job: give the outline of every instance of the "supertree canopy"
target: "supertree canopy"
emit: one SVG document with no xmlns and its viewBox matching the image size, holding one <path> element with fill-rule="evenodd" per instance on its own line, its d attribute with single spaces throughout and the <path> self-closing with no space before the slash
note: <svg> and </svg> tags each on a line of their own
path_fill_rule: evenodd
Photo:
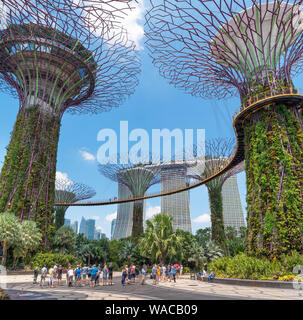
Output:
<svg viewBox="0 0 303 320">
<path fill-rule="evenodd" d="M 55 202 L 64 204 L 65 203 L 74 203 L 82 200 L 89 199 L 96 195 L 95 190 L 85 184 L 73 182 L 65 179 L 56 179 L 55 184 Z M 56 230 L 65 224 L 64 223 L 65 213 L 69 206 L 68 205 L 64 206 L 55 206 L 55 222 Z"/>
<path fill-rule="evenodd" d="M 223 138 L 219 139 L 214 139 L 206 141 L 205 148 L 206 146 L 205 155 L 205 161 L 202 166 L 197 165 L 190 170 L 187 176 L 200 181 L 215 174 L 226 166 L 232 156 L 235 146 L 233 139 Z M 208 191 L 209 198 L 212 236 L 213 241 L 224 250 L 226 250 L 225 236 L 223 214 L 223 207 L 222 188 L 225 181 L 230 177 L 244 170 L 243 162 L 230 170 L 226 173 L 221 175 L 217 178 L 212 180 L 206 184 Z"/>
<path fill-rule="evenodd" d="M 160 166 L 147 162 L 144 163 L 130 164 L 109 164 L 103 165 L 99 164 L 99 170 L 101 174 L 108 178 L 121 184 L 126 186 L 132 195 L 133 198 L 140 197 L 144 196 L 145 193 L 151 186 L 160 182 Z M 143 200 L 138 200 L 134 201 L 133 212 L 133 222 L 131 236 L 134 241 L 137 241 L 139 237 L 143 232 Z M 117 217 L 118 222 L 119 217 Z"/>
<path fill-rule="evenodd" d="M 129 42 L 123 29 L 114 25 L 110 28 L 100 23 L 96 29 L 94 19 L 89 20 L 86 15 L 79 15 L 77 11 L 67 5 L 68 1 L 56 1 L 56 6 L 51 6 L 48 1 L 18 1 L 21 10 L 5 10 L 5 26 L 1 25 L 0 36 L 0 74 L 8 89 L 19 96 L 19 111 L 0 176 L 0 212 L 8 209 L 20 217 L 20 221 L 27 219 L 35 220 L 43 233 L 45 246 L 47 244 L 48 234 L 55 228 L 52 224 L 57 150 L 61 119 L 65 111 L 72 113 L 99 113 L 121 104 L 125 98 L 134 92 L 140 65 L 135 53 L 133 43 Z M 39 12 L 35 16 L 33 3 L 40 3 L 38 9 L 50 14 L 45 17 Z M 85 12 L 89 12 L 90 1 L 77 1 L 85 4 Z M 49 11 L 42 6 L 51 7 Z"/>
<path fill-rule="evenodd" d="M 284 1 L 230 0 L 226 1 L 206 0 L 182 0 L 176 1 L 162 0 L 159 5 L 152 3 L 152 8 L 147 15 L 147 42 L 155 65 L 163 76 L 169 79 L 172 84 L 195 96 L 225 98 L 240 93 L 241 109 L 234 122 L 238 143 L 238 150 L 244 148 L 239 160 L 245 160 L 247 180 L 247 195 L 248 235 L 247 248 L 249 253 L 263 255 L 277 255 L 294 250 L 301 251 L 303 246 L 302 230 L 303 226 L 303 139 L 302 98 L 294 88 L 291 77 L 301 70 L 303 53 L 303 12 L 302 1 Z"/>
</svg>

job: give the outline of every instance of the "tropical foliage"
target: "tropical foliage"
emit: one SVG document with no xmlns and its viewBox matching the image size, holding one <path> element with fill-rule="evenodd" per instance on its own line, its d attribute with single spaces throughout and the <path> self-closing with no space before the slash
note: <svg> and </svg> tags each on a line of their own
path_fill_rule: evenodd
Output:
<svg viewBox="0 0 303 320">
<path fill-rule="evenodd" d="M 139 247 L 141 254 L 146 256 L 150 256 L 154 263 L 155 262 L 166 263 L 168 258 L 177 254 L 178 250 L 181 250 L 182 246 L 182 237 L 173 231 L 172 224 L 172 216 L 168 214 L 157 214 L 150 220 L 146 220 L 146 231 L 142 236 L 139 241 Z"/>
<path fill-rule="evenodd" d="M 66 226 L 63 226 L 57 230 L 55 234 L 54 240 L 54 244 L 59 252 L 62 254 L 67 253 L 65 254 L 73 253 L 74 250 L 76 245 L 76 235 L 74 231 L 70 227 Z"/>
<path fill-rule="evenodd" d="M 7 254 L 8 247 L 9 248 L 18 245 L 21 241 L 21 228 L 20 224 L 14 214 L 5 212 L 0 214 L 0 242 L 2 243 L 3 249 L 2 265 L 6 266 Z"/>
</svg>

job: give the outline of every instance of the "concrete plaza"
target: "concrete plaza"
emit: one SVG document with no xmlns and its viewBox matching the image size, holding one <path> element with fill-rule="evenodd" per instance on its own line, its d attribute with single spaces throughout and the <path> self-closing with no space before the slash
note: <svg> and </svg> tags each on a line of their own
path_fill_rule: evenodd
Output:
<svg viewBox="0 0 303 320">
<path fill-rule="evenodd" d="M 24 274 L 8 274 L 6 278 L 7 280 L 7 290 L 12 300 L 116 300 L 197 300 L 228 300 L 247 299 L 251 300 L 260 299 L 272 299 L 303 300 L 303 290 L 268 288 L 262 288 L 203 282 L 196 280 L 190 280 L 187 274 L 178 279 L 176 283 L 167 281 L 153 286 L 152 281 L 148 278 L 145 285 L 140 285 L 139 282 L 122 287 L 120 273 L 114 273 L 113 286 L 104 286 L 100 285 L 93 288 L 87 287 L 67 287 L 65 283 L 65 276 L 61 287 L 49 288 L 46 283 L 43 288 L 38 284 L 33 284 L 33 277 L 32 273 Z M 41 280 L 39 275 L 38 281 Z"/>
</svg>

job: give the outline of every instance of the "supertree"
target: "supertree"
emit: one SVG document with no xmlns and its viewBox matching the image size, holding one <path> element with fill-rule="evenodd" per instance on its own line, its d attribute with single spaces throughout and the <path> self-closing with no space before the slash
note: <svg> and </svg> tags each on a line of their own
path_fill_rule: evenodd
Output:
<svg viewBox="0 0 303 320">
<path fill-rule="evenodd" d="M 198 160 L 196 166 L 192 168 L 188 174 L 189 177 L 200 181 L 215 174 L 227 165 L 230 160 L 235 148 L 235 144 L 233 139 L 225 138 L 218 138 L 206 141 L 205 146 L 205 161 L 203 161 L 203 165 L 199 165 Z M 210 208 L 212 239 L 216 244 L 226 251 L 225 236 L 223 214 L 223 207 L 222 188 L 225 181 L 232 176 L 244 170 L 244 165 L 243 162 L 234 167 L 226 173 L 221 175 L 207 183 L 206 184 L 209 198 Z"/>
<path fill-rule="evenodd" d="M 303 20 L 302 1 L 284 1 L 230 0 L 226 1 L 204 0 L 180 0 L 176 1 L 162 0 L 159 5 L 152 3 L 152 8 L 147 14 L 147 43 L 155 65 L 163 76 L 169 79 L 172 84 L 195 96 L 224 98 L 240 94 L 242 106 L 234 121 L 238 143 L 238 163 L 245 159 L 245 167 L 247 179 L 248 252 L 254 254 L 277 255 L 294 250 L 302 251 L 303 241 L 302 233 L 303 223 L 303 150 L 302 97 L 293 86 L 292 77 L 302 67 L 303 47 Z"/>
<path fill-rule="evenodd" d="M 56 179 L 55 184 L 55 202 L 64 204 L 65 203 L 74 203 L 82 200 L 89 199 L 96 195 L 96 193 L 94 189 L 84 184 L 80 183 L 73 182 L 69 180 L 63 179 Z M 54 206 L 55 210 L 55 222 L 56 230 L 65 224 L 64 223 L 65 213 L 69 206 L 68 205 L 64 206 Z"/>
<path fill-rule="evenodd" d="M 142 197 L 151 186 L 160 182 L 160 167 L 149 162 L 121 164 L 123 163 L 114 164 L 98 164 L 99 171 L 102 175 L 127 187 L 131 194 L 131 198 Z M 132 227 L 131 236 L 134 241 L 137 241 L 139 237 L 143 232 L 143 210 L 144 200 L 139 199 L 134 201 L 132 219 Z M 118 227 L 120 217 L 117 217 L 115 229 Z"/>
<path fill-rule="evenodd" d="M 42 7 L 50 2 L 41 1 L 18 1 L 21 10 L 10 10 L 9 6 L 5 12 L 6 24 L 1 26 L 0 37 L 0 74 L 8 89 L 17 94 L 20 102 L 19 111 L 0 176 L 0 212 L 7 210 L 14 212 L 22 221 L 31 219 L 36 221 L 44 236 L 44 247 L 48 246 L 48 236 L 54 229 L 53 222 L 53 208 L 55 184 L 56 159 L 61 119 L 65 111 L 75 114 L 86 113 L 99 113 L 118 106 L 134 91 L 140 66 L 134 50 L 134 45 L 128 41 L 126 32 L 121 27 L 96 24 L 95 19 L 89 20 L 85 14 L 84 18 L 67 5 L 68 1 L 57 0 L 51 10 L 45 9 L 45 17 L 39 12 L 34 16 L 35 8 L 32 4 L 39 2 Z M 90 5 L 90 1 L 77 1 L 85 4 L 86 12 L 97 9 Z"/>
</svg>

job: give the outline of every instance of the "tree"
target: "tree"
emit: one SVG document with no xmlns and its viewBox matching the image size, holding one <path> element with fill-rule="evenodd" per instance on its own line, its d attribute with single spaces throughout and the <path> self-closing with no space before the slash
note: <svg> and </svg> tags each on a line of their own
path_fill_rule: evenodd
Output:
<svg viewBox="0 0 303 320">
<path fill-rule="evenodd" d="M 222 249 L 215 244 L 216 243 L 211 240 L 209 241 L 208 241 L 204 247 L 203 247 L 205 259 L 207 262 L 211 262 L 212 260 L 216 258 L 223 257 L 223 253 Z"/>
<path fill-rule="evenodd" d="M 136 247 L 135 243 L 129 240 L 128 240 L 124 242 L 121 253 L 120 254 L 120 258 L 124 260 L 127 260 L 128 266 L 131 262 L 134 254 L 135 245 Z"/>
<path fill-rule="evenodd" d="M 59 252 L 63 254 L 68 253 L 73 253 L 74 250 L 76 245 L 76 235 L 72 229 L 73 228 L 71 228 L 67 226 L 63 226 L 56 231 L 54 239 L 54 245 L 58 248 Z"/>
<path fill-rule="evenodd" d="M 189 252 L 189 256 L 188 261 L 194 261 L 195 263 L 195 268 L 198 269 L 199 267 L 199 263 L 204 260 L 205 260 L 205 252 L 203 247 L 204 246 L 200 245 L 196 240 L 192 242 L 192 245 Z"/>
<path fill-rule="evenodd" d="M 208 227 L 203 229 L 198 229 L 196 232 L 196 233 L 195 237 L 199 244 L 204 245 L 210 240 L 211 240 L 211 228 Z"/>
<path fill-rule="evenodd" d="M 20 241 L 16 245 L 13 252 L 14 258 L 14 265 L 16 265 L 17 259 L 24 256 L 29 252 L 27 251 L 32 251 L 38 248 L 39 247 L 42 236 L 42 235 L 34 221 L 27 221 L 27 220 L 22 222 L 20 232 L 21 230 L 21 234 Z"/>
<path fill-rule="evenodd" d="M 141 254 L 146 256 L 150 255 L 154 261 L 160 261 L 160 263 L 165 263 L 168 256 L 172 257 L 177 256 L 178 250 L 182 250 L 182 237 L 173 231 L 172 222 L 172 216 L 168 214 L 157 214 L 150 220 L 146 220 L 146 232 L 143 234 L 138 243 Z"/>
<path fill-rule="evenodd" d="M 2 243 L 3 249 L 2 265 L 6 265 L 7 256 L 7 252 L 8 248 L 17 244 L 20 243 L 21 239 L 21 229 L 20 224 L 18 220 L 14 214 L 12 213 L 5 212 L 0 214 L 0 242 Z"/>
</svg>

